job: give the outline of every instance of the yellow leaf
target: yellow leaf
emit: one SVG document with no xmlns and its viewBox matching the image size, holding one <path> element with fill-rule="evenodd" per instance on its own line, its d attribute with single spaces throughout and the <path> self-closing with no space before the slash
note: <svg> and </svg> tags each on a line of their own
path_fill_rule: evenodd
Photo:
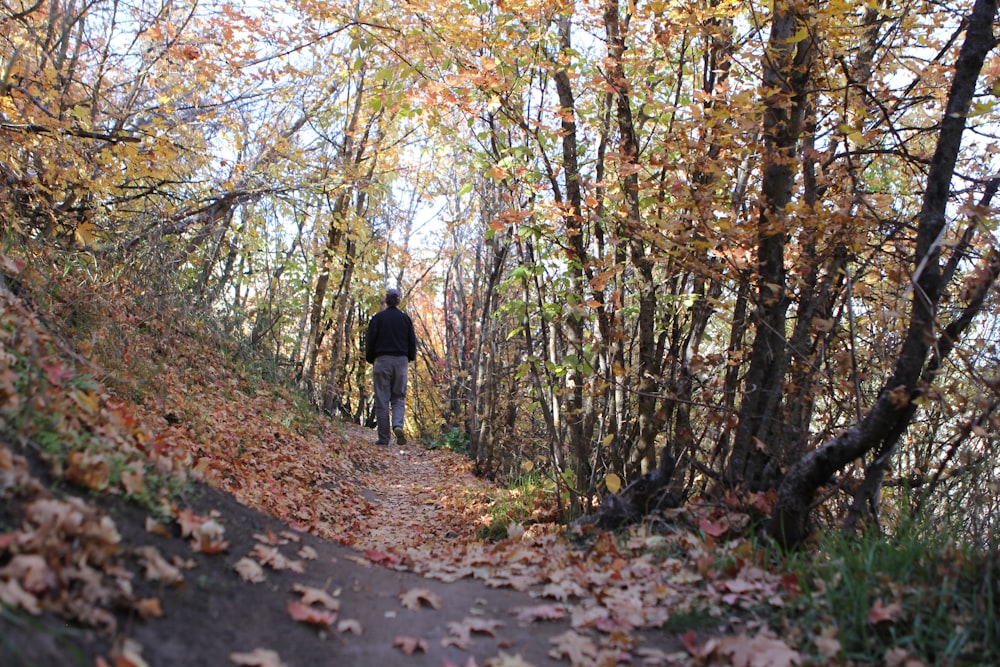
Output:
<svg viewBox="0 0 1000 667">
<path fill-rule="evenodd" d="M 617 493 L 622 487 L 622 480 L 616 473 L 609 473 L 605 479 L 605 484 L 611 494 Z"/>
<path fill-rule="evenodd" d="M 96 242 L 96 238 L 93 232 L 96 228 L 93 223 L 85 222 L 77 226 L 74 234 L 78 243 L 85 246 L 93 246 Z"/>
</svg>

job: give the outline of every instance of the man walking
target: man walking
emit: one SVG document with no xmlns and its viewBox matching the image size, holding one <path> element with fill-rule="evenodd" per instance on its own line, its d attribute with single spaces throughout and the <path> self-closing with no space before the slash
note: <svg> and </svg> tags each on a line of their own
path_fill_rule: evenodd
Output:
<svg viewBox="0 0 1000 667">
<path fill-rule="evenodd" d="M 401 298 L 399 289 L 391 288 L 386 291 L 384 299 L 385 308 L 371 318 L 366 334 L 366 360 L 373 365 L 373 378 L 377 424 L 377 446 L 388 447 L 390 440 L 390 428 L 400 446 L 407 444 L 403 429 L 408 363 L 416 359 L 416 340 L 412 319 L 398 308 Z"/>
</svg>

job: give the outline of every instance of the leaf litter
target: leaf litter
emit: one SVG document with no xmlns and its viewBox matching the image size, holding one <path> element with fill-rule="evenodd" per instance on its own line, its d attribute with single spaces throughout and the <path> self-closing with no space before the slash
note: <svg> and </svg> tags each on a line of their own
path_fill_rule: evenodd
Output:
<svg viewBox="0 0 1000 667">
<path fill-rule="evenodd" d="M 542 520 L 518 524 L 506 540 L 490 543 L 476 539 L 491 500 L 505 491 L 473 475 L 468 460 L 451 452 L 413 448 L 374 451 L 370 430 L 346 424 L 293 424 L 274 417 L 295 412 L 295 399 L 282 388 L 263 387 L 208 346 L 192 345 L 190 334 L 153 318 L 140 332 L 128 312 L 116 312 L 116 326 L 129 333 L 132 359 L 153 346 L 164 360 L 155 379 L 161 396 L 155 404 L 125 401 L 111 387 L 92 382 L 85 388 L 71 386 L 77 372 L 66 359 L 74 357 L 20 302 L 4 293 L 2 348 L 24 355 L 50 350 L 38 366 L 45 370 L 34 400 L 52 413 L 74 415 L 62 428 L 93 433 L 91 446 L 48 461 L 53 474 L 98 493 L 144 497 L 160 516 L 146 523 L 152 535 L 176 529 L 195 552 L 217 557 L 229 551 L 224 516 L 200 515 L 176 506 L 155 478 L 200 479 L 292 527 L 354 547 L 358 560 L 447 582 L 471 577 L 490 587 L 529 592 L 540 604 L 510 610 L 516 623 L 569 622 L 572 628 L 556 636 L 550 654 L 577 666 L 682 659 L 704 664 L 753 665 L 753 652 L 770 656 L 778 664 L 799 664 L 797 654 L 780 639 L 758 633 L 688 642 L 686 651 L 667 653 L 641 645 L 640 634 L 660 627 L 672 614 L 707 609 L 721 628 L 735 619 L 738 610 L 781 603 L 789 588 L 781 573 L 764 569 L 736 528 L 748 524 L 746 515 L 732 509 L 693 505 L 661 518 L 661 525 L 634 527 L 621 538 L 605 533 L 570 535 L 559 526 Z M 29 471 L 26 460 L 0 442 L 0 496 L 25 502 L 22 526 L 0 535 L 0 602 L 34 615 L 48 610 L 75 622 L 115 632 L 114 607 L 132 608 L 145 619 L 161 614 L 156 599 L 133 596 L 132 574 L 123 566 L 114 522 L 85 501 L 54 499 Z M 254 548 L 234 561 L 239 578 L 249 583 L 266 581 L 265 569 L 301 573 L 316 554 L 292 530 L 258 535 Z M 302 587 L 286 611 L 293 621 L 360 634 L 361 624 L 346 618 L 338 623 L 336 596 Z M 190 561 L 162 556 L 153 546 L 134 550 L 147 579 L 182 587 Z M 479 634 L 495 641 L 501 619 L 470 618 L 448 629 L 451 646 L 465 647 Z M 400 595 L 404 606 L 419 613 L 438 609 L 448 602 L 415 588 Z M 141 646 L 119 643 L 112 653 L 116 664 L 142 664 Z M 280 664 L 280 659 L 265 648 L 233 655 L 244 664 Z M 7 413 L 24 408 L 20 394 L 0 384 L 0 405 Z M 400 636 L 393 644 L 407 655 L 428 650 L 424 638 Z M 0 373 L 9 378 L 25 371 L 5 355 Z M 487 665 L 527 664 L 518 656 L 501 653 Z M 109 369 L 109 376 L 131 377 L 135 368 Z M 892 606 L 873 611 L 873 617 L 892 619 Z M 721 572 L 713 563 L 729 563 Z"/>
</svg>

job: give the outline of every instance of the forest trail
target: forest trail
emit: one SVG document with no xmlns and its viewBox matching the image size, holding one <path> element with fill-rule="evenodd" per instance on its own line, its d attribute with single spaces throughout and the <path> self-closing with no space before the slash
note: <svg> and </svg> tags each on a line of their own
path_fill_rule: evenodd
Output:
<svg viewBox="0 0 1000 667">
<path fill-rule="evenodd" d="M 315 416 L 287 387 L 260 382 L 239 360 L 195 339 L 186 324 L 119 314 L 118 323 L 99 320 L 97 333 L 129 332 L 126 352 L 98 368 L 72 354 L 19 301 L 7 299 L 8 327 L 0 327 L 0 342 L 21 356 L 7 355 L 0 372 L 24 380 L 33 410 L 24 412 L 18 393 L 7 393 L 4 409 L 22 419 L 21 429 L 0 441 L 0 664 L 138 667 L 388 665 L 490 667 L 699 664 L 766 649 L 770 665 L 794 664 L 798 654 L 741 611 L 782 604 L 788 584 L 781 572 L 763 568 L 751 545 L 737 536 L 749 517 L 725 506 L 689 505 L 617 534 L 595 531 L 579 534 L 551 521 L 551 503 L 519 498 L 537 511 L 524 517 L 524 533 L 508 537 L 491 525 L 493 504 L 512 502 L 518 492 L 475 477 L 466 456 L 414 442 L 400 450 L 375 448 L 373 430 Z M 680 642 L 664 626 L 669 619 L 695 614 L 709 619 Z M 79 443 L 71 450 L 46 449 L 40 443 Z M 502 538 L 496 541 L 477 539 L 482 528 Z M 69 382 L 88 373 L 102 381 Z M 38 361 L 37 349 L 56 351 Z"/>
</svg>

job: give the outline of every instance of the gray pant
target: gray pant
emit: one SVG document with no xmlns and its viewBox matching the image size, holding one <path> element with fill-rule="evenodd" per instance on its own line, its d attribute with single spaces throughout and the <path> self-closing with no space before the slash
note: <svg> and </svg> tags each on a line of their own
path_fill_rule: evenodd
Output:
<svg viewBox="0 0 1000 667">
<path fill-rule="evenodd" d="M 408 363 L 407 356 L 392 356 L 384 355 L 376 358 L 373 367 L 373 377 L 377 427 L 377 444 L 384 446 L 389 445 L 391 429 L 397 427 L 402 428 L 404 421 Z"/>
</svg>

